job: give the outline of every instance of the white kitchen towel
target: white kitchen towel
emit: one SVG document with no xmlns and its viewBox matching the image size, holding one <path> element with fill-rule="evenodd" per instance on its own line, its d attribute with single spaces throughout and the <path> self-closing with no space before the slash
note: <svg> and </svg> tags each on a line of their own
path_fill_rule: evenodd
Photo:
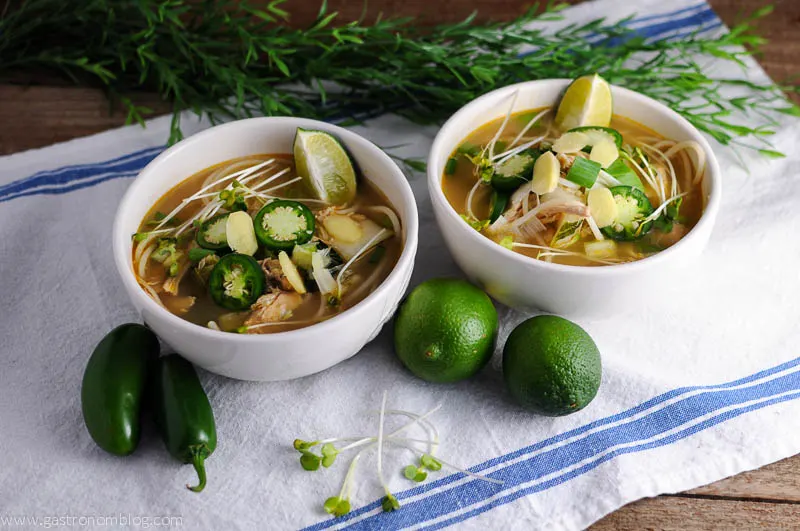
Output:
<svg viewBox="0 0 800 531">
<path fill-rule="evenodd" d="M 649 310 L 580 321 L 602 349 L 605 376 L 598 397 L 588 408 L 568 417 L 547 418 L 522 412 L 506 396 L 497 360 L 474 379 L 453 385 L 434 385 L 419 381 L 402 368 L 392 352 L 389 326 L 357 356 L 321 374 L 280 383 L 247 383 L 200 372 L 217 418 L 219 447 L 207 463 L 209 486 L 200 495 L 183 488 L 195 472 L 171 458 L 148 423 L 138 452 L 127 458 L 109 456 L 95 446 L 82 423 L 79 395 L 82 373 L 93 347 L 113 326 L 138 319 L 117 277 L 111 253 L 111 225 L 119 199 L 139 169 L 163 149 L 169 120 L 156 118 L 144 129 L 134 126 L 0 159 L 0 293 L 2 302 L 0 376 L 0 526 L 84 525 L 95 528 L 173 525 L 210 530 L 324 528 L 392 529 L 457 527 L 467 529 L 577 529 L 638 498 L 693 488 L 800 452 L 800 305 L 799 240 L 800 130 L 797 118 L 784 117 L 774 139 L 787 158 L 773 161 L 745 154 L 749 173 L 736 163 L 731 151 L 715 146 L 723 167 L 724 195 L 720 217 L 707 250 L 688 273 L 669 281 L 675 286 L 671 299 L 652 303 Z M 386 389 L 390 407 L 421 413 L 441 402 L 442 408 L 431 417 L 442 437 L 441 457 L 504 482 L 499 486 L 445 470 L 416 485 L 401 476 L 412 455 L 387 453 L 386 477 L 403 508 L 382 514 L 374 456 L 367 455 L 358 466 L 351 514 L 336 520 L 323 513 L 322 501 L 338 492 L 348 463 L 343 455 L 332 468 L 309 472 L 301 470 L 292 440 L 375 433 L 376 410 Z M 599 0 L 564 11 L 568 21 L 637 15 L 632 23 L 647 38 L 679 37 L 693 31 L 726 31 L 707 4 L 692 0 L 623 2 Z M 424 175 L 410 177 L 421 215 L 420 247 L 412 285 L 433 276 L 461 276 L 443 245 L 431 212 Z M 386 115 L 354 129 L 380 145 L 406 144 L 401 155 L 425 157 L 435 131 Z M 503 339 L 526 316 L 500 307 Z M 715 60 L 707 66 L 727 75 L 740 75 Z M 748 73 L 753 80 L 769 82 L 753 62 Z M 188 134 L 207 125 L 187 123 Z"/>
</svg>

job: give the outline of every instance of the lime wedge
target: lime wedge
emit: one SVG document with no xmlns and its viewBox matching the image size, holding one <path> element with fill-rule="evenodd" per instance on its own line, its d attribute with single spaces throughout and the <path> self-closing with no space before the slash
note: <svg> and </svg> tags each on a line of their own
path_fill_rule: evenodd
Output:
<svg viewBox="0 0 800 531">
<path fill-rule="evenodd" d="M 326 132 L 317 130 L 309 130 L 298 128 L 294 142 L 293 150 L 297 172 L 310 191 L 314 193 L 320 200 L 336 205 L 343 205 L 351 202 L 356 194 L 356 176 L 350 157 L 338 139 Z"/>
<path fill-rule="evenodd" d="M 610 86 L 603 78 L 596 74 L 575 79 L 568 87 L 559 104 L 554 124 L 562 130 L 568 130 L 578 127 L 608 127 L 611 121 L 613 106 Z"/>
</svg>

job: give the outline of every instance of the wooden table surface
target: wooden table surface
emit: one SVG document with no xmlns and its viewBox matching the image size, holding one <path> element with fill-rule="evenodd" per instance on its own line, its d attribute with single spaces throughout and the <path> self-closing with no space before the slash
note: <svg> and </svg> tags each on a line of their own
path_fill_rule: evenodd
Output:
<svg viewBox="0 0 800 531">
<path fill-rule="evenodd" d="M 800 455 L 780 462 L 684 493 L 642 500 L 629 505 L 608 516 L 592 527 L 598 530 L 682 529 L 781 528 L 800 528 Z M 125 118 L 118 114 L 110 115 L 105 99 L 99 91 L 68 86 L 37 86 L 27 87 L 0 83 L 0 154 L 12 153 L 98 132 L 121 125 Z M 784 80 L 800 73 L 800 0 L 777 0 L 775 12 L 761 23 L 758 29 L 771 40 L 758 60 L 775 80 Z M 499 19 L 508 18 L 520 13 L 528 2 L 516 0 L 369 0 L 370 11 L 396 15 L 418 15 L 432 21 L 461 19 L 476 9 L 486 18 Z M 763 0 L 709 0 L 726 24 L 733 24 L 743 12 L 749 12 L 767 3 Z M 293 0 L 289 2 L 296 23 L 311 20 L 318 9 L 318 1 Z M 328 2 L 332 8 L 340 10 L 345 17 L 356 18 L 361 10 L 362 2 L 339 0 Z M 144 95 L 151 107 L 164 108 L 155 97 Z M 430 5 L 436 5 L 436 15 L 430 15 Z"/>
</svg>

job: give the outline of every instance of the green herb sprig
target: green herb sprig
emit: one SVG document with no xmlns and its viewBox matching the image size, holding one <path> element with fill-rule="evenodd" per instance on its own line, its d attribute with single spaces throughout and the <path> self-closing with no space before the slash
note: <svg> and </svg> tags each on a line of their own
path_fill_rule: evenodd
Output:
<svg viewBox="0 0 800 531">
<path fill-rule="evenodd" d="M 154 111 L 135 103 L 137 90 L 156 91 L 174 109 L 170 142 L 181 139 L 180 110 L 189 109 L 213 122 L 257 115 L 293 115 L 351 123 L 383 112 L 393 112 L 419 123 L 440 123 L 460 107 L 487 91 L 523 80 L 550 78 L 573 78 L 596 72 L 610 81 L 663 101 L 722 144 L 752 148 L 769 157 L 782 156 L 768 142 L 777 124 L 774 112 L 800 116 L 800 109 L 786 100 L 782 91 L 795 91 L 797 86 L 762 85 L 745 80 L 714 77 L 701 64 L 703 56 L 745 66 L 748 50 L 755 51 L 766 41 L 754 33 L 753 22 L 771 12 L 771 7 L 762 8 L 721 36 L 705 37 L 694 35 L 675 41 L 646 42 L 622 21 L 614 22 L 599 19 L 554 30 L 547 23 L 559 19 L 559 6 L 548 5 L 542 14 L 537 6 L 511 22 L 476 23 L 474 15 L 461 22 L 424 28 L 411 17 L 342 23 L 323 1 L 317 20 L 309 28 L 288 28 L 284 0 L 270 0 L 263 8 L 239 0 L 85 0 L 79 3 L 56 0 L 26 0 L 0 14 L 0 76 L 14 79 L 48 72 L 82 84 L 99 86 L 127 109 L 129 122 L 141 122 Z"/>
</svg>

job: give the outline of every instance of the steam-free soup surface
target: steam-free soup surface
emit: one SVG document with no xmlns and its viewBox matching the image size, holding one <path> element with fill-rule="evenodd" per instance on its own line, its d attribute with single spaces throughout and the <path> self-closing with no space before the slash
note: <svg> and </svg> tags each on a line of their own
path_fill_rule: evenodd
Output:
<svg viewBox="0 0 800 531">
<path fill-rule="evenodd" d="M 611 265 L 645 258 L 675 244 L 698 222 L 704 207 L 702 188 L 702 168 L 698 169 L 693 147 L 667 139 L 648 128 L 627 118 L 614 115 L 609 126 L 623 137 L 615 169 L 626 169 L 635 174 L 656 215 L 660 206 L 662 213 L 651 221 L 642 235 L 630 230 L 628 237 L 616 238 L 603 233 L 614 231 L 594 226 L 588 196 L 591 190 L 570 180 L 569 173 L 576 158 L 591 159 L 591 146 L 564 154 L 549 151 L 563 134 L 553 124 L 553 110 L 542 108 L 511 115 L 503 128 L 504 117 L 493 120 L 469 134 L 452 154 L 443 176 L 443 190 L 452 207 L 471 225 L 485 236 L 521 254 L 556 263 L 585 266 Z M 558 185 L 550 193 L 538 194 L 532 191 L 533 163 L 524 177 L 506 187 L 507 202 L 498 219 L 490 219 L 498 191 L 495 177 L 481 179 L 480 159 L 493 161 L 495 170 L 502 161 L 527 144 L 520 153 L 537 162 L 542 153 L 550 152 L 559 163 Z M 604 184 L 611 190 L 620 183 L 610 179 Z M 540 213 L 529 214 L 541 204 Z M 530 125 L 533 118 L 538 118 L 534 125 Z M 604 186 L 597 182 L 593 188 Z"/>
<path fill-rule="evenodd" d="M 401 231 L 398 220 L 387 200 L 364 178 L 359 179 L 355 200 L 346 206 L 333 206 L 314 198 L 297 176 L 292 156 L 288 154 L 263 154 L 223 162 L 191 176 L 172 189 L 154 205 L 143 221 L 133 247 L 133 265 L 141 286 L 155 299 L 173 313 L 198 325 L 243 333 L 269 333 L 297 329 L 323 321 L 357 304 L 373 291 L 391 272 L 401 253 Z M 252 257 L 265 276 L 263 290 L 252 305 L 238 310 L 223 309 L 210 294 L 209 277 L 216 264 L 233 250 L 227 247 L 212 251 L 199 246 L 197 235 L 202 229 L 202 222 L 220 214 L 243 211 L 254 219 L 262 208 L 279 199 L 295 200 L 309 209 L 315 220 L 314 235 L 297 250 L 290 246 L 284 250 L 296 275 L 292 276 L 279 257 L 280 251 L 260 244 Z M 337 241 L 340 235 L 325 229 L 333 218 L 340 225 L 344 224 L 361 232 L 343 242 Z M 175 259 L 163 261 L 153 259 L 160 247 L 173 245 Z M 315 270 L 310 260 L 315 251 L 324 259 L 324 268 Z M 256 172 L 231 179 L 226 177 L 268 163 Z M 284 207 L 273 219 L 278 223 L 293 211 Z M 315 274 L 324 274 L 328 283 L 322 290 Z M 161 225 L 165 215 L 181 209 L 167 224 Z M 226 198 L 230 204 L 220 206 L 220 197 Z M 368 235 L 372 241 L 363 241 Z M 224 235 L 224 223 L 220 229 Z"/>
</svg>

